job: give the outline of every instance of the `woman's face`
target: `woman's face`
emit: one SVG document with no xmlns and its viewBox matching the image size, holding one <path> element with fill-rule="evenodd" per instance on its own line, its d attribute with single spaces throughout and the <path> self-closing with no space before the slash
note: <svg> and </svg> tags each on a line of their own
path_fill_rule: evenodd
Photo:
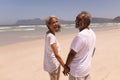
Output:
<svg viewBox="0 0 120 80">
<path fill-rule="evenodd" d="M 60 29 L 60 25 L 57 18 L 52 18 L 50 22 L 49 27 L 52 32 L 58 32 Z"/>
</svg>

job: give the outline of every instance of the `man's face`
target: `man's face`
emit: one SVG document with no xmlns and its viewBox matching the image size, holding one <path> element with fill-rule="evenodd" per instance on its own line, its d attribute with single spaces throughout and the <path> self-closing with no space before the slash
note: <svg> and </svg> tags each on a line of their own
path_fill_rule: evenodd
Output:
<svg viewBox="0 0 120 80">
<path fill-rule="evenodd" d="M 82 23 L 82 18 L 78 15 L 76 18 L 75 23 L 75 27 L 78 28 L 79 28 L 83 26 Z"/>
</svg>

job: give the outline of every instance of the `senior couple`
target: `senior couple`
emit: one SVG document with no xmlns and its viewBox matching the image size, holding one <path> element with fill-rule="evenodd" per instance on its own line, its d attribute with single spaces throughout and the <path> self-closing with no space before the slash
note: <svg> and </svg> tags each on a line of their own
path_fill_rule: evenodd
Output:
<svg viewBox="0 0 120 80">
<path fill-rule="evenodd" d="M 60 52 L 60 48 L 59 43 L 56 38 L 55 33 L 59 31 L 61 27 L 57 18 L 58 17 L 52 16 L 48 17 L 46 20 L 46 25 L 48 29 L 47 33 L 46 31 L 45 41 L 44 58 L 44 70 L 48 72 L 50 76 L 50 80 L 59 80 L 60 74 L 60 66 L 61 64 L 64 69 L 63 72 L 64 76 L 69 75 L 69 80 L 91 80 L 90 77 L 90 75 L 91 61 L 95 51 L 95 46 L 96 38 L 95 34 L 92 29 L 89 28 L 89 26 L 91 22 L 91 16 L 88 12 L 84 11 L 83 11 L 77 15 L 76 18 L 75 23 L 75 27 L 79 29 L 79 33 L 76 35 L 71 44 L 70 50 L 67 58 L 66 62 L 65 64 L 61 57 L 59 53 Z"/>
</svg>

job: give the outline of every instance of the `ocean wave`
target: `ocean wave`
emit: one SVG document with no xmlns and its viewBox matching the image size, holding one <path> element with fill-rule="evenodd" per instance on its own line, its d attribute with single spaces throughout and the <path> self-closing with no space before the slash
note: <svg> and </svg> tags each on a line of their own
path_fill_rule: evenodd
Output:
<svg viewBox="0 0 120 80">
<path fill-rule="evenodd" d="M 8 32 L 12 31 L 10 32 L 17 31 L 34 31 L 36 29 L 32 28 L 28 28 L 30 29 L 8 29 L 0 30 L 0 32 L 7 32 L 10 31 Z"/>
<path fill-rule="evenodd" d="M 19 26 L 17 27 L 24 28 L 29 27 L 31 26 Z"/>
<path fill-rule="evenodd" d="M 0 30 L 6 29 L 10 29 L 12 27 L 0 27 Z"/>
<path fill-rule="evenodd" d="M 0 26 L 0 32 L 14 31 L 39 31 L 44 32 L 46 29 L 47 31 L 47 29 L 46 25 L 22 25 L 18 26 Z M 94 28 L 97 29 L 101 29 L 108 28 L 106 29 L 113 28 L 120 28 L 120 23 L 94 23 L 90 24 L 90 27 L 94 29 Z M 61 27 L 64 29 L 69 29 L 67 30 L 74 29 L 75 28 L 75 24 L 61 24 Z"/>
</svg>

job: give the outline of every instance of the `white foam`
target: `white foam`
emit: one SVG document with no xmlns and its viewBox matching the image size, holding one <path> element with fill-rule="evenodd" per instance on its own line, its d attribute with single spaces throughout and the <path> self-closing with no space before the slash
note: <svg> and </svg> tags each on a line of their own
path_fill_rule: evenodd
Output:
<svg viewBox="0 0 120 80">
<path fill-rule="evenodd" d="M 17 27 L 24 28 L 31 27 L 35 27 L 35 25 L 29 25 L 25 26 L 27 25 L 21 25 L 23 26 L 19 26 Z"/>
<path fill-rule="evenodd" d="M 5 29 L 10 29 L 12 27 L 0 27 L 0 30 Z"/>
<path fill-rule="evenodd" d="M 11 31 L 29 31 L 36 30 L 34 28 L 31 28 L 27 29 L 14 29 Z"/>
</svg>

